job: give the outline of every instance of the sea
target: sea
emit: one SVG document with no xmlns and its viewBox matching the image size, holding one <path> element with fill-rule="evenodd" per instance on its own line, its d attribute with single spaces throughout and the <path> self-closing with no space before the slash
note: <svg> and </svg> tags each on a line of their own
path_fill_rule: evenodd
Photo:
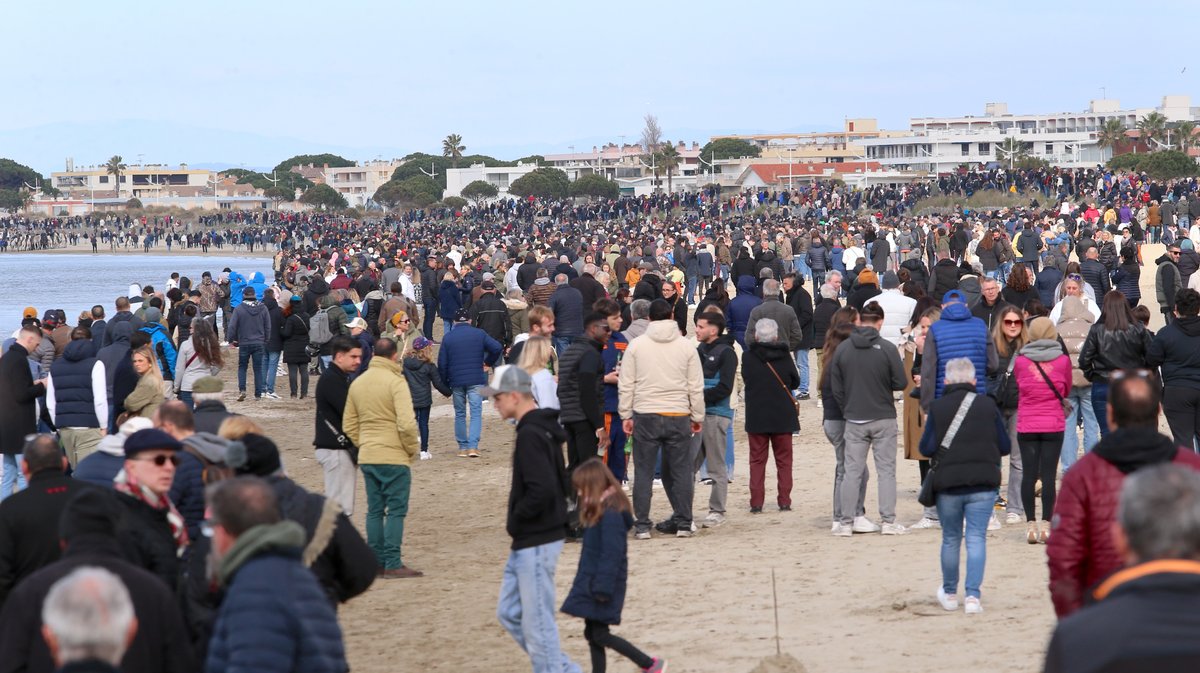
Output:
<svg viewBox="0 0 1200 673">
<path fill-rule="evenodd" d="M 150 285 L 159 291 L 165 290 L 167 281 L 174 271 L 191 279 L 194 286 L 198 285 L 203 271 L 209 271 L 215 280 L 225 267 L 249 277 L 254 272 L 262 272 L 269 282 L 273 277 L 270 258 L 245 256 L 213 255 L 99 254 L 9 254 L 0 254 L 0 336 L 6 337 L 19 327 L 23 309 L 30 306 L 37 308 L 39 320 L 48 309 L 64 309 L 69 325 L 76 325 L 79 314 L 97 304 L 104 306 L 107 317 L 115 312 L 114 304 L 116 297 L 128 294 L 130 284 Z"/>
</svg>

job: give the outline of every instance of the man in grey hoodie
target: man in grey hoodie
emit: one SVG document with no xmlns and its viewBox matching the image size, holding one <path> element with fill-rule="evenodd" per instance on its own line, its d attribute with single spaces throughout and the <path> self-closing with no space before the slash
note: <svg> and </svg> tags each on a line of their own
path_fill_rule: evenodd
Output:
<svg viewBox="0 0 1200 673">
<path fill-rule="evenodd" d="M 227 331 L 227 337 L 230 345 L 238 349 L 238 380 L 239 394 L 238 401 L 244 401 L 246 396 L 246 374 L 247 366 L 252 363 L 254 368 L 255 400 L 260 399 L 265 391 L 266 378 L 264 369 L 265 359 L 265 347 L 271 331 L 271 321 L 267 307 L 256 300 L 255 290 L 251 287 L 246 287 L 243 291 L 243 300 L 233 312 Z"/>
<path fill-rule="evenodd" d="M 904 390 L 908 381 L 896 347 L 878 334 L 885 314 L 876 301 L 865 304 L 860 316 L 860 325 L 837 349 L 829 366 L 833 395 L 845 418 L 845 470 L 840 490 L 842 518 L 832 532 L 836 536 L 850 536 L 854 532 L 881 532 L 886 535 L 898 535 L 907 532 L 903 526 L 895 522 L 896 482 L 895 478 L 898 429 L 893 392 Z M 872 448 L 874 453 L 879 494 L 878 498 L 882 529 L 864 516 L 854 517 L 861 480 L 865 471 L 867 454 Z"/>
</svg>

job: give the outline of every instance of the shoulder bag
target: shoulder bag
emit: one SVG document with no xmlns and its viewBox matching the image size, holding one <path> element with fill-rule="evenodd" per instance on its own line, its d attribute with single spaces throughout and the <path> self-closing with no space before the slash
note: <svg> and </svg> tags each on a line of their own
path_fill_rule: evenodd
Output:
<svg viewBox="0 0 1200 673">
<path fill-rule="evenodd" d="M 798 418 L 800 411 L 800 407 L 798 401 L 793 396 L 790 389 L 788 389 L 775 369 L 769 362 L 763 362 L 770 370 L 783 390 L 784 390 L 787 397 L 792 404 L 796 415 Z"/>
<path fill-rule="evenodd" d="M 960 404 L 954 417 L 934 456 L 930 460 L 930 467 L 921 486 L 918 496 L 918 502 L 925 507 L 933 507 L 936 503 L 936 494 L 933 487 L 938 458 L 944 456 L 952 444 L 966 416 L 976 397 L 976 393 L 968 392 Z"/>
</svg>

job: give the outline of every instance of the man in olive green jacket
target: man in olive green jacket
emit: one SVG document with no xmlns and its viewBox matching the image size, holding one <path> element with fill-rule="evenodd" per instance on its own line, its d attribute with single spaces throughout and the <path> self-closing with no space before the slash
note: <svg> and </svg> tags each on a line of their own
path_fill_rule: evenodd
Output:
<svg viewBox="0 0 1200 673">
<path fill-rule="evenodd" d="M 366 516 L 367 541 L 378 558 L 381 577 L 389 579 L 419 577 L 422 573 L 404 565 L 401 558 L 401 545 L 411 486 L 411 460 L 419 451 L 418 431 L 408 384 L 398 363 L 399 355 L 396 342 L 381 338 L 374 344 L 374 354 L 366 371 L 351 383 L 344 412 L 342 426 L 345 433 L 359 449 L 359 461 L 366 488 L 368 510 Z"/>
</svg>

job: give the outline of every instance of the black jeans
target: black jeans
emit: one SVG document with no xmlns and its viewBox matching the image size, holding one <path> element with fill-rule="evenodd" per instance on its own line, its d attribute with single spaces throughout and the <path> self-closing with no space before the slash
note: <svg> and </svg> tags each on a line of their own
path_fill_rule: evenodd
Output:
<svg viewBox="0 0 1200 673">
<path fill-rule="evenodd" d="M 1056 485 L 1057 471 L 1064 435 L 1063 431 L 1049 433 L 1018 433 L 1018 440 L 1023 468 L 1021 488 L 1022 499 L 1027 521 L 1032 522 L 1036 520 L 1035 483 L 1041 479 L 1042 521 L 1051 521 L 1056 495 Z"/>
<path fill-rule="evenodd" d="M 596 435 L 596 429 L 587 421 L 575 421 L 564 424 L 567 432 L 567 470 L 569 476 L 581 464 L 590 458 L 598 456 L 598 439 Z"/>
<path fill-rule="evenodd" d="M 648 531 L 652 524 L 650 514 L 655 466 L 659 451 L 662 450 L 662 479 L 665 492 L 673 510 L 672 520 L 681 528 L 688 529 L 692 524 L 692 507 L 695 483 L 693 443 L 689 416 L 665 416 L 658 414 L 643 414 L 634 412 L 633 449 L 632 456 L 634 467 L 633 503 L 636 529 Z"/>
<path fill-rule="evenodd" d="M 288 369 L 290 396 L 297 396 L 297 383 L 299 383 L 300 395 L 307 398 L 309 383 L 309 367 L 308 363 L 296 363 L 287 363 Z"/>
<path fill-rule="evenodd" d="M 1191 450 L 1195 449 L 1194 441 L 1200 428 L 1200 389 L 1177 386 L 1167 386 L 1164 390 L 1162 401 L 1162 407 L 1173 436 L 1174 441 L 1177 445 Z"/>
<path fill-rule="evenodd" d="M 606 657 L 605 648 L 612 649 L 633 662 L 641 669 L 649 668 L 653 664 L 654 660 L 629 642 L 610 633 L 608 625 L 592 620 L 585 620 L 584 636 L 589 644 L 593 673 L 606 673 Z"/>
</svg>

